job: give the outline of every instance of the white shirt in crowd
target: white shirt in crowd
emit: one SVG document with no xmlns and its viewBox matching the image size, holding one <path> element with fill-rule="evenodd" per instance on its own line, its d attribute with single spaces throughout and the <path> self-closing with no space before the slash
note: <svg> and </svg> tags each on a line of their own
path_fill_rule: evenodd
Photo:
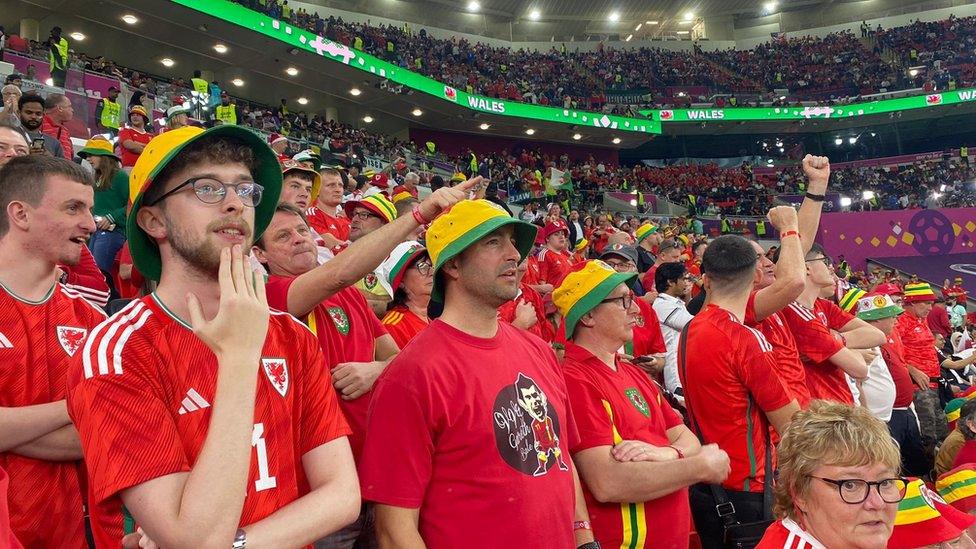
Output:
<svg viewBox="0 0 976 549">
<path fill-rule="evenodd" d="M 895 385 L 888 368 L 878 348 L 873 349 L 878 354 L 870 364 L 868 376 L 861 384 L 861 389 L 864 404 L 875 417 L 885 422 L 890 420 L 896 393 Z"/>
<path fill-rule="evenodd" d="M 681 386 L 678 373 L 677 360 L 678 340 L 682 330 L 694 317 L 689 313 L 683 300 L 663 293 L 658 295 L 652 306 L 659 320 L 666 348 L 664 375 L 665 388 L 674 394 L 683 404 L 683 396 L 678 390 Z"/>
</svg>

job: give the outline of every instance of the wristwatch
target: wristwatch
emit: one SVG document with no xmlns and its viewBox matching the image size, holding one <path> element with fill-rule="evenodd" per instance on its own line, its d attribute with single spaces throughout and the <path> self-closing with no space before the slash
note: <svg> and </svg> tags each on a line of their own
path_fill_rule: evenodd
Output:
<svg viewBox="0 0 976 549">
<path fill-rule="evenodd" d="M 577 549 L 599 549 L 601 548 L 600 543 L 596 541 L 592 541 L 578 546 Z"/>
<path fill-rule="evenodd" d="M 245 530 L 238 528 L 234 541 L 232 545 L 232 549 L 245 549 L 247 543 Z"/>
</svg>

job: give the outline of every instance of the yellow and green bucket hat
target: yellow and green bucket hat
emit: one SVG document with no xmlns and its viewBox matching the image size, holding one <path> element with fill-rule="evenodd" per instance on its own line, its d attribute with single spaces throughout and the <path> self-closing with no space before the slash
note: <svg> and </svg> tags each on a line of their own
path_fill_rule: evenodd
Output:
<svg viewBox="0 0 976 549">
<path fill-rule="evenodd" d="M 867 295 L 867 292 L 857 287 L 851 287 L 840 300 L 838 304 L 841 309 L 846 312 L 851 313 L 858 304 L 858 301 L 863 297 Z"/>
<path fill-rule="evenodd" d="M 352 200 L 343 204 L 343 209 L 348 219 L 352 220 L 354 211 L 356 207 L 361 207 L 380 217 L 385 224 L 392 222 L 397 218 L 397 213 L 395 205 L 381 193 L 378 193 L 363 197 L 359 200 Z"/>
<path fill-rule="evenodd" d="M 439 271 L 446 261 L 458 255 L 477 241 L 499 228 L 508 225 L 513 225 L 516 246 L 520 253 L 520 261 L 525 259 L 533 245 L 537 231 L 536 226 L 512 217 L 503 209 L 487 200 L 463 200 L 453 206 L 449 211 L 436 218 L 431 224 L 426 233 L 426 245 L 433 267 L 434 280 L 431 298 L 433 302 L 443 302 L 443 284 L 440 280 Z"/>
<path fill-rule="evenodd" d="M 554 291 L 552 299 L 554 304 L 565 320 L 565 333 L 567 338 L 571 338 L 576 325 L 582 316 L 594 308 L 603 300 L 618 286 L 636 277 L 638 273 L 620 273 L 601 260 L 590 260 L 577 266 L 568 274 Z"/>
<path fill-rule="evenodd" d="M 638 227 L 635 232 L 636 241 L 639 243 L 652 234 L 654 234 L 658 231 L 659 227 L 652 223 L 648 222 Z"/>
<path fill-rule="evenodd" d="M 190 126 L 168 131 L 152 139 L 145 147 L 130 174 L 129 214 L 127 220 L 127 237 L 134 265 L 146 278 L 158 281 L 161 274 L 161 260 L 158 247 L 153 239 L 138 226 L 136 219 L 145 194 L 156 182 L 156 178 L 170 162 L 188 146 L 206 137 L 224 137 L 237 138 L 250 147 L 258 164 L 254 174 L 255 181 L 264 187 L 263 198 L 255 209 L 254 239 L 259 238 L 272 219 L 280 194 L 282 183 L 282 175 L 277 156 L 259 135 L 241 126 L 235 125 L 221 125 L 206 130 L 194 126 Z"/>
<path fill-rule="evenodd" d="M 105 156 L 113 158 L 117 161 L 121 161 L 120 157 L 115 153 L 113 143 L 100 136 L 96 136 L 88 140 L 83 148 L 77 152 L 78 156 L 84 159 L 90 156 Z"/>
</svg>

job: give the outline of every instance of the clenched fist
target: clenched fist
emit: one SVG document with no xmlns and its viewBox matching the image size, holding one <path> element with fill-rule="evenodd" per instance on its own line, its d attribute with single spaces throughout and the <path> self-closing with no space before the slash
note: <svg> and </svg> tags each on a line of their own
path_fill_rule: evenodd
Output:
<svg viewBox="0 0 976 549">
<path fill-rule="evenodd" d="M 773 226 L 781 233 L 791 230 L 796 230 L 798 226 L 798 220 L 797 211 L 791 206 L 777 206 L 770 209 L 767 216 Z"/>
<path fill-rule="evenodd" d="M 802 161 L 803 170 L 808 180 L 808 191 L 814 194 L 824 194 L 826 191 L 830 174 L 830 163 L 828 157 L 807 154 Z"/>
<path fill-rule="evenodd" d="M 701 481 L 705 483 L 714 484 L 719 484 L 725 480 L 731 472 L 729 456 L 725 451 L 721 449 L 715 444 L 708 444 L 703 446 L 698 454 L 692 458 L 699 460 L 701 466 L 699 470 L 702 477 Z"/>
</svg>

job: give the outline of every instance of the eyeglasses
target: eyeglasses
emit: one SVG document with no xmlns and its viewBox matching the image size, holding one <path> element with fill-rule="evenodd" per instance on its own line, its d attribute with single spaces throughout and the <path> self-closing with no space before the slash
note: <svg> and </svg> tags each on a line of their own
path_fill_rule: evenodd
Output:
<svg viewBox="0 0 976 549">
<path fill-rule="evenodd" d="M 602 300 L 601 303 L 609 303 L 619 301 L 624 310 L 629 310 L 633 303 L 633 293 L 626 293 L 628 294 L 618 297 L 614 298 L 610 298 Z"/>
<path fill-rule="evenodd" d="M 226 198 L 228 187 L 232 188 L 245 206 L 250 207 L 255 207 L 260 203 L 263 193 L 264 187 L 252 181 L 245 181 L 234 184 L 227 183 L 208 177 L 189 178 L 176 187 L 164 194 L 147 206 L 154 206 L 166 198 L 191 186 L 197 198 L 202 202 L 209 204 L 219 204 Z"/>
<path fill-rule="evenodd" d="M 432 264 L 430 260 L 421 260 L 414 263 L 413 265 L 422 276 L 429 276 L 432 271 Z"/>
<path fill-rule="evenodd" d="M 897 503 L 903 500 L 906 494 L 907 482 L 904 478 L 892 478 L 875 481 L 868 481 L 861 479 L 842 479 L 838 480 L 812 476 L 811 477 L 836 486 L 843 502 L 850 504 L 860 504 L 868 498 L 871 486 L 875 487 L 882 500 L 887 503 Z"/>
<path fill-rule="evenodd" d="M 832 261 L 829 257 L 823 256 L 819 257 L 805 260 L 805 264 L 807 262 L 812 262 L 821 261 L 825 264 L 824 265 L 828 267 L 832 266 Z"/>
<path fill-rule="evenodd" d="M 613 261 L 606 261 L 607 265 L 608 265 L 616 271 L 619 272 L 625 272 L 631 270 L 631 263 L 626 261 L 621 262 Z"/>
<path fill-rule="evenodd" d="M 367 211 L 361 211 L 352 213 L 352 218 L 357 219 L 364 220 L 364 221 L 372 217 L 379 218 L 374 214 Z"/>
</svg>

